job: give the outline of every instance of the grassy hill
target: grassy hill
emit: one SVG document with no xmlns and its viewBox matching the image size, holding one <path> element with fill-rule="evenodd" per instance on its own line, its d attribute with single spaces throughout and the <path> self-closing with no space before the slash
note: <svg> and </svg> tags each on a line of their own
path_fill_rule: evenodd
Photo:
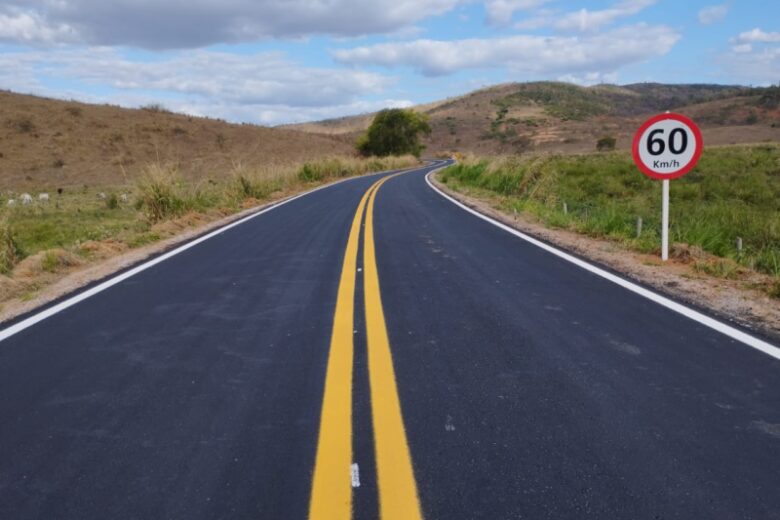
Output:
<svg viewBox="0 0 780 520">
<path fill-rule="evenodd" d="M 99 186 L 123 184 L 134 180 L 150 162 L 175 165 L 184 178 L 197 179 L 223 175 L 237 163 L 282 165 L 313 160 L 326 156 L 354 154 L 351 143 L 343 139 L 304 133 L 297 131 L 227 123 L 222 121 L 171 113 L 158 105 L 136 110 L 103 105 L 93 105 L 48 99 L 0 91 L 0 189 L 53 191 L 60 187 L 78 185 Z"/>
<path fill-rule="evenodd" d="M 702 126 L 707 145 L 720 145 L 780 140 L 780 86 L 767 89 L 716 85 L 667 85 L 650 83 L 621 86 L 604 85 L 584 87 L 554 82 L 504 84 L 476 91 L 467 95 L 417 108 L 429 115 L 433 132 L 427 141 L 428 151 L 432 153 L 455 151 L 484 155 L 539 151 L 578 153 L 595 150 L 596 141 L 603 136 L 616 137 L 618 149 L 629 149 L 633 133 L 648 115 L 667 110 L 679 111 L 692 117 Z M 353 140 L 369 125 L 373 114 L 356 116 L 286 127 L 319 134 L 340 135 Z"/>
</svg>

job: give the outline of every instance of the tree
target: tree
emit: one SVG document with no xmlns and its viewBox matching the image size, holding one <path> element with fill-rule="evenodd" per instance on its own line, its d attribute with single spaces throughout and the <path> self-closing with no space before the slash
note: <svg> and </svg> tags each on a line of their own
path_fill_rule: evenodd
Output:
<svg viewBox="0 0 780 520">
<path fill-rule="evenodd" d="M 365 156 L 371 155 L 382 156 L 412 154 L 418 157 L 424 147 L 419 141 L 421 133 L 427 135 L 432 132 L 426 115 L 418 113 L 410 109 L 384 109 L 377 114 L 367 132 L 357 142 L 358 151 Z"/>
</svg>

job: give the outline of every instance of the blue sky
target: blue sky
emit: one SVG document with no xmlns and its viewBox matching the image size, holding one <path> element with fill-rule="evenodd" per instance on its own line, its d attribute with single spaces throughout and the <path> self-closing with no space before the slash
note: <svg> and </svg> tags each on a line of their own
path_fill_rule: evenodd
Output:
<svg viewBox="0 0 780 520">
<path fill-rule="evenodd" d="M 752 1 L 596 0 L 585 2 L 547 0 L 111 0 L 0 0 L 0 88 L 47 96 L 134 107 L 158 102 L 173 110 L 235 121 L 274 125 L 367 112 L 390 106 L 408 106 L 466 93 L 477 88 L 509 81 L 559 80 L 582 84 L 647 82 L 767 85 L 780 83 L 780 3 Z"/>
</svg>

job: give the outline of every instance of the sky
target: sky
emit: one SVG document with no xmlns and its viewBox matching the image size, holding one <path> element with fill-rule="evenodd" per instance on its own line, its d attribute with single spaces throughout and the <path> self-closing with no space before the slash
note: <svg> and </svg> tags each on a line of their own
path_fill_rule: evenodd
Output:
<svg viewBox="0 0 780 520">
<path fill-rule="evenodd" d="M 479 88 L 511 81 L 561 80 L 582 85 L 648 82 L 768 85 L 780 83 L 780 1 L 743 0 L 714 3 L 710 0 L 591 0 L 584 2 L 551 0 L 0 0 L 0 89 L 66 99 L 133 107 L 156 103 L 174 111 L 241 122 L 271 125 L 315 120 L 374 111 L 386 107 L 404 107 L 464 94 Z"/>
</svg>

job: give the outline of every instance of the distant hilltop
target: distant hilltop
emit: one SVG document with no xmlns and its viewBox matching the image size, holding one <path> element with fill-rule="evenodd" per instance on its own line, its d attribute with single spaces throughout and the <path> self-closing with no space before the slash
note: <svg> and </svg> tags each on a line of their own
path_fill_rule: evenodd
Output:
<svg viewBox="0 0 780 520">
<path fill-rule="evenodd" d="M 486 154 L 522 153 L 529 151 L 545 151 L 571 153 L 595 150 L 597 141 L 606 136 L 615 137 L 618 149 L 628 149 L 633 133 L 644 118 L 654 113 L 669 110 L 683 113 L 694 119 L 702 127 L 707 145 L 719 145 L 780 140 L 780 87 L 758 88 L 726 85 L 641 83 L 622 86 L 604 85 L 585 87 L 559 82 L 535 82 L 531 83 L 509 83 L 481 89 L 465 95 L 420 106 L 414 108 L 428 114 L 433 131 L 426 144 L 430 153 L 453 151 Z M 284 126 L 311 133 L 355 138 L 368 127 L 375 114 L 362 115 Z"/>
</svg>

